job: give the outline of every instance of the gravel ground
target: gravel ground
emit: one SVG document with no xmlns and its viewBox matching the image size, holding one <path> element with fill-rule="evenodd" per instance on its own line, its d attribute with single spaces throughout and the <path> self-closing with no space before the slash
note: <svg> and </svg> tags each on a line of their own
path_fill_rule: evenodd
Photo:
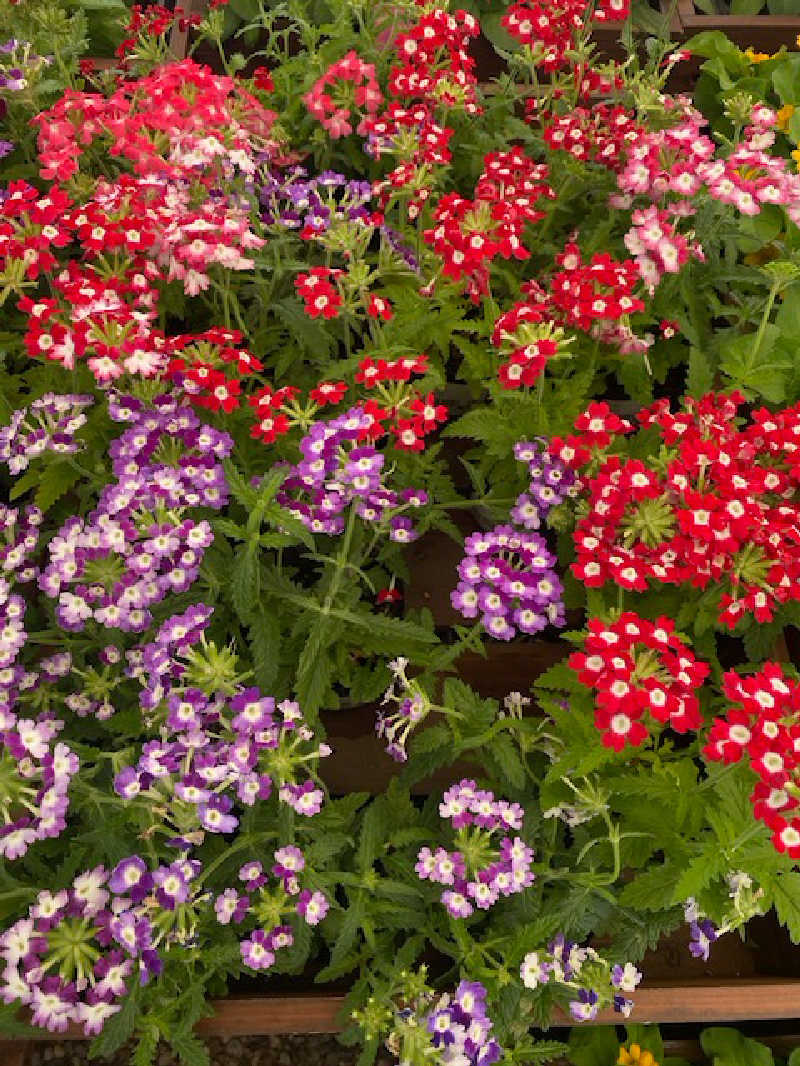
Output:
<svg viewBox="0 0 800 1066">
<path fill-rule="evenodd" d="M 341 1046 L 333 1036 L 278 1036 L 272 1037 L 253 1037 L 213 1038 L 208 1041 L 212 1066 L 354 1066 L 358 1052 Z M 63 1042 L 35 1046 L 29 1056 L 28 1066 L 96 1066 L 100 1062 L 115 1066 L 129 1066 L 130 1057 L 123 1049 L 110 1060 L 89 1060 L 87 1042 Z M 155 1066 L 178 1066 L 178 1061 L 167 1048 L 156 1055 Z M 388 1058 L 380 1066 L 390 1066 Z"/>
</svg>

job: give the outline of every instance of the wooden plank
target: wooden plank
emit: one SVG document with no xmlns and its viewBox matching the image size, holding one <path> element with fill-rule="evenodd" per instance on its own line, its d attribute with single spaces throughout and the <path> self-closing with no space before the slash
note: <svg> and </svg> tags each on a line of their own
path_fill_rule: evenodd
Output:
<svg viewBox="0 0 800 1066">
<path fill-rule="evenodd" d="M 800 1019 L 800 979 L 747 978 L 688 982 L 652 982 L 638 989 L 634 995 L 635 1005 L 629 1020 L 634 1022 L 667 1024 L 683 1023 L 713 1024 L 719 1022 Z M 345 999 L 344 995 L 320 993 L 224 999 L 213 1003 L 214 1015 L 201 1021 L 196 1031 L 203 1036 L 246 1036 L 337 1033 L 342 1029 L 339 1018 Z M 599 1012 L 594 1024 L 619 1023 L 620 1015 L 609 1009 Z M 554 1016 L 553 1027 L 562 1028 L 575 1024 L 566 1012 L 560 1011 Z M 56 1035 L 58 1040 L 84 1039 L 81 1030 L 73 1026 L 65 1033 Z M 50 1032 L 32 1030 L 31 1039 L 44 1041 L 56 1039 Z M 15 1042 L 12 1046 L 17 1054 L 25 1047 Z M 0 1059 L 2 1066 L 10 1066 L 13 1060 Z M 22 1066 L 21 1060 L 13 1065 Z"/>
<path fill-rule="evenodd" d="M 27 1041 L 18 1041 L 12 1042 L 0 1041 L 0 1066 L 25 1066 L 30 1045 Z"/>
</svg>

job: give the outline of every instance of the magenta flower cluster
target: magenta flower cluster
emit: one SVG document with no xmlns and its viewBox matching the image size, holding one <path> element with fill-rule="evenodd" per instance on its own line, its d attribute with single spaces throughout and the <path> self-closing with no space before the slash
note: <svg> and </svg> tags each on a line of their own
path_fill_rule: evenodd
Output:
<svg viewBox="0 0 800 1066">
<path fill-rule="evenodd" d="M 254 970 L 265 970 L 274 965 L 277 951 L 291 946 L 294 941 L 293 926 L 289 924 L 291 916 L 297 915 L 310 926 L 315 926 L 324 919 L 329 908 L 328 900 L 322 892 L 301 889 L 300 876 L 305 868 L 305 859 L 301 850 L 292 844 L 276 849 L 271 873 L 275 883 L 271 886 L 260 862 L 251 860 L 239 870 L 239 878 L 244 884 L 248 894 L 240 895 L 233 889 L 228 889 L 217 897 L 215 904 L 217 919 L 221 924 L 240 923 L 250 911 L 263 926 L 253 930 L 240 944 L 241 957 L 245 965 Z"/>
<path fill-rule="evenodd" d="M 214 645 L 205 644 L 192 652 L 191 645 L 199 642 L 212 612 L 201 604 L 165 622 L 152 642 L 130 657 L 129 673 L 145 681 L 142 699 L 150 723 L 159 727 L 159 738 L 146 742 L 136 765 L 123 768 L 115 777 L 114 788 L 124 800 L 149 800 L 155 823 L 169 828 L 174 846 L 186 849 L 202 842 L 205 832 L 229 834 L 240 824 L 236 805 L 250 807 L 269 798 L 277 781 L 279 798 L 299 814 L 310 817 L 320 810 L 324 793 L 307 774 L 310 767 L 331 751 L 326 744 L 313 745 L 313 733 L 305 724 L 298 704 L 287 700 L 278 704 L 256 688 L 234 684 L 233 692 L 225 691 L 229 673 L 214 675 L 218 654 Z"/>
<path fill-rule="evenodd" d="M 15 476 L 25 471 L 32 460 L 46 452 L 63 455 L 76 453 L 82 447 L 75 435 L 86 423 L 87 417 L 84 411 L 94 403 L 93 397 L 86 395 L 48 393 L 32 402 L 28 407 L 15 410 L 8 425 L 0 428 L 0 462 L 7 464 L 11 474 Z"/>
<path fill-rule="evenodd" d="M 66 631 L 81 631 L 89 620 L 128 632 L 143 632 L 153 623 L 150 608 L 172 594 L 184 593 L 197 578 L 205 550 L 214 538 L 209 523 L 186 517 L 186 509 L 200 506 L 219 508 L 226 502 L 226 484 L 220 460 L 229 454 L 233 442 L 228 435 L 201 424 L 192 410 L 162 396 L 150 407 L 128 396 L 109 402 L 112 419 L 131 425 L 110 447 L 116 481 L 104 487 L 95 510 L 85 518 L 71 517 L 48 545 L 49 563 L 38 580 L 43 593 L 57 600 L 56 619 Z M 169 453 L 175 462 L 159 462 L 159 449 Z"/>
<path fill-rule="evenodd" d="M 389 539 L 401 543 L 407 543 L 417 538 L 411 520 L 397 511 L 422 506 L 429 500 L 426 492 L 409 488 L 398 493 L 384 484 L 385 456 L 372 445 L 359 441 L 372 424 L 372 418 L 362 409 L 355 407 L 328 421 L 315 422 L 299 445 L 303 459 L 292 468 L 276 499 L 312 532 L 340 535 L 345 529 L 345 513 L 352 504 L 359 518 L 371 524 L 381 524 L 388 520 Z"/>
<path fill-rule="evenodd" d="M 453 917 L 467 918 L 478 908 L 486 911 L 501 898 L 524 891 L 534 882 L 531 866 L 533 852 L 520 837 L 507 836 L 507 830 L 521 831 L 524 812 L 519 804 L 496 799 L 491 791 L 478 789 L 474 781 L 465 779 L 445 792 L 439 811 L 441 817 L 450 821 L 455 832 L 455 847 L 450 851 L 440 846 L 434 851 L 424 846 L 419 852 L 415 870 L 420 878 L 446 886 L 439 899 Z"/>
<path fill-rule="evenodd" d="M 110 874 L 102 865 L 79 875 L 68 890 L 40 892 L 25 918 L 18 920 L 0 936 L 0 957 L 4 961 L 0 997 L 7 1004 L 17 1003 L 29 1007 L 34 1025 L 63 1033 L 71 1022 L 82 1026 L 87 1036 L 99 1033 L 108 1018 L 121 1009 L 120 1000 L 127 994 L 129 979 L 137 973 L 142 984 L 163 969 L 163 955 L 172 944 L 190 943 L 196 932 L 198 906 L 204 898 L 195 882 L 201 871 L 201 863 L 184 859 L 151 870 L 138 855 L 122 860 Z"/>
</svg>

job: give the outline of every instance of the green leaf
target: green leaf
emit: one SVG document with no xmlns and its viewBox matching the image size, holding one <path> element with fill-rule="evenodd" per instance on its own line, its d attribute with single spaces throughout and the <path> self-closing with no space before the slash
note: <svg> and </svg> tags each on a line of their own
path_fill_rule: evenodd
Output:
<svg viewBox="0 0 800 1066">
<path fill-rule="evenodd" d="M 31 1038 L 32 1029 L 30 1025 L 20 1020 L 18 1016 L 19 1010 L 18 1004 L 7 1005 L 0 1002 L 0 1034 L 6 1035 L 12 1037 L 20 1037 Z"/>
<path fill-rule="evenodd" d="M 328 651 L 332 637 L 334 636 L 332 624 L 327 618 L 319 618 L 309 633 L 298 661 L 295 685 L 298 700 L 309 723 L 313 723 L 329 689 L 332 672 L 332 665 Z"/>
<path fill-rule="evenodd" d="M 769 883 L 776 912 L 780 921 L 788 930 L 792 943 L 800 943 L 800 873 L 791 871 L 772 878 Z"/>
<path fill-rule="evenodd" d="M 131 1066 L 153 1066 L 160 1039 L 160 1035 L 157 1027 L 151 1027 L 140 1034 L 138 1042 L 133 1052 L 131 1060 Z"/>
<path fill-rule="evenodd" d="M 571 1030 L 568 1043 L 569 1055 L 570 1062 L 577 1066 L 615 1066 L 619 1055 L 619 1042 L 614 1028 L 610 1026 L 598 1026 L 590 1029 L 576 1027 Z"/>
<path fill-rule="evenodd" d="M 114 1015 L 106 1022 L 102 1031 L 92 1042 L 89 1049 L 89 1058 L 108 1058 L 117 1051 L 133 1034 L 138 1011 L 138 1002 L 139 988 L 138 984 L 133 984 L 123 1003 L 121 1010 Z"/>
<path fill-rule="evenodd" d="M 231 601 L 240 619 L 247 621 L 252 615 L 258 604 L 260 593 L 260 569 L 258 563 L 257 542 L 249 542 L 244 551 L 238 552 L 234 558 L 230 582 Z"/>
<path fill-rule="evenodd" d="M 390 823 L 385 804 L 380 797 L 367 808 L 362 819 L 359 831 L 359 844 L 357 858 L 358 869 L 365 872 L 372 868 L 373 864 L 383 850 L 390 827 Z"/>
<path fill-rule="evenodd" d="M 657 1063 L 662 1062 L 663 1058 L 664 1047 L 658 1025 L 627 1024 L 626 1029 L 626 1044 L 637 1043 L 642 1050 L 650 1051 Z"/>
<path fill-rule="evenodd" d="M 39 483 L 34 499 L 35 505 L 43 511 L 47 511 L 52 505 L 74 486 L 81 476 L 80 472 L 66 462 L 53 462 L 44 471 L 40 472 Z"/>
<path fill-rule="evenodd" d="M 276 680 L 279 668 L 281 633 L 277 612 L 261 604 L 251 617 L 248 628 L 255 680 L 262 691 L 269 692 Z"/>
<path fill-rule="evenodd" d="M 210 1066 L 210 1056 L 207 1046 L 195 1035 L 189 1032 L 173 1034 L 170 1039 L 170 1044 L 184 1066 Z"/>
<path fill-rule="evenodd" d="M 774 88 L 782 103 L 794 105 L 800 103 L 800 63 L 796 54 L 784 57 L 783 61 L 777 65 L 772 74 L 772 80 Z"/>
<path fill-rule="evenodd" d="M 713 1066 L 772 1066 L 774 1059 L 769 1048 L 729 1027 L 712 1027 L 701 1032 L 700 1037 L 701 1046 L 705 1055 L 712 1059 Z"/>
<path fill-rule="evenodd" d="M 674 898 L 676 885 L 680 876 L 680 870 L 676 867 L 657 866 L 638 872 L 636 878 L 624 886 L 619 897 L 620 903 L 624 906 L 647 911 L 658 911 L 670 906 Z"/>
<path fill-rule="evenodd" d="M 713 388 L 714 372 L 713 367 L 706 354 L 700 349 L 692 347 L 690 351 L 687 375 L 687 389 L 689 394 L 693 396 L 701 396 L 709 392 Z"/>
<path fill-rule="evenodd" d="M 763 0 L 731 0 L 730 13 L 733 15 L 751 15 L 759 13 L 763 7 Z"/>
</svg>

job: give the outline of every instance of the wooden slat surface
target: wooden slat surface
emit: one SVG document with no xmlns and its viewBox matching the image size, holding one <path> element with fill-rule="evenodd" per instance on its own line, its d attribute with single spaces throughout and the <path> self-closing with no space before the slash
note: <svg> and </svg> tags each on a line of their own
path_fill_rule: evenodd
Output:
<svg viewBox="0 0 800 1066">
<path fill-rule="evenodd" d="M 0 1041 L 0 1066 L 25 1066 L 29 1045 L 27 1041 L 8 1042 Z"/>
<path fill-rule="evenodd" d="M 682 983 L 672 982 L 652 983 L 641 988 L 634 994 L 635 1005 L 630 1021 L 646 1023 L 688 1023 L 711 1024 L 722 1022 L 791 1019 L 800 1018 L 800 979 L 749 978 L 745 979 L 711 980 Z M 215 1016 L 201 1020 L 197 1027 L 198 1033 L 207 1036 L 226 1036 L 336 1033 L 340 1030 L 339 1015 L 344 1002 L 344 995 L 300 994 L 294 996 L 234 997 L 214 1002 Z M 83 1039 L 80 1030 L 73 1027 L 66 1033 L 55 1036 L 44 1031 L 32 1031 L 31 1038 L 38 1040 Z M 599 1014 L 595 1024 L 617 1023 L 621 1015 L 607 1009 Z M 573 1024 L 568 1015 L 560 1013 L 554 1019 L 554 1028 Z M 18 1066 L 13 1060 L 0 1059 L 2 1066 Z"/>
</svg>

